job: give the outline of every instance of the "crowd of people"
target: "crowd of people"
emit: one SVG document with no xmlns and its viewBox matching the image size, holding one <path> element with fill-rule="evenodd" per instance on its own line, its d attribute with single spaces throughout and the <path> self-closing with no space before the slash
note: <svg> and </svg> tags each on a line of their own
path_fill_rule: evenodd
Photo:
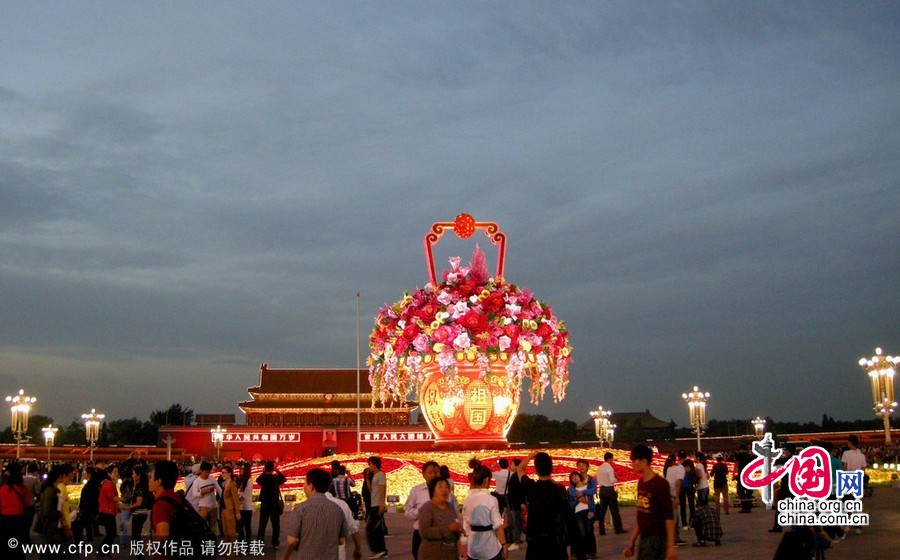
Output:
<svg viewBox="0 0 900 560">
<path fill-rule="evenodd" d="M 49 543 L 101 541 L 97 558 L 104 559 L 116 539 L 161 542 L 177 537 L 174 524 L 179 508 L 190 507 L 221 541 L 252 543 L 255 492 L 259 503 L 255 540 L 261 547 L 270 533 L 269 545 L 277 551 L 285 538 L 284 559 L 361 559 L 363 535 L 372 559 L 387 557 L 388 487 L 380 456 L 371 456 L 364 471 L 355 477 L 339 461 L 332 461 L 330 470 L 309 469 L 303 489 L 307 499 L 285 514 L 281 487 L 287 480 L 271 460 L 263 465 L 262 473 L 252 478 L 250 462 L 222 462 L 215 471 L 211 463 L 179 464 L 164 460 L 152 466 L 138 458 L 116 464 L 72 465 L 9 462 L 4 468 L 0 486 L 0 531 L 3 537 L 27 544 L 33 536 Z M 491 465 L 472 458 L 469 464 L 467 497 L 460 507 L 448 467 L 429 460 L 422 465 L 423 482 L 410 490 L 403 512 L 414 524 L 410 549 L 415 560 L 502 560 L 511 552 L 526 547 L 526 560 L 587 560 L 597 558 L 597 538 L 609 533 L 630 534 L 624 555 L 647 559 L 676 557 L 676 548 L 686 544 L 681 532 L 693 530 L 695 547 L 722 546 L 723 532 L 720 516 L 732 514 L 729 484 L 754 457 L 745 445 L 731 455 L 676 452 L 667 457 L 661 476 L 651 467 L 655 450 L 640 444 L 631 451 L 631 468 L 638 477 L 635 527 L 625 528 L 619 510 L 615 456 L 609 452 L 592 473 L 592 463 L 581 458 L 564 485 L 553 480 L 553 459 L 543 451 L 524 458 L 501 458 Z M 800 558 L 795 547 L 799 530 L 818 551 L 846 537 L 841 527 L 793 527 L 783 541 L 775 558 Z M 831 453 L 831 471 L 864 469 L 869 463 L 852 435 L 845 451 L 825 442 L 821 444 Z M 755 504 L 752 491 L 737 482 L 738 513 L 751 513 Z M 79 478 L 83 483 L 77 508 L 71 511 L 67 487 Z M 788 483 L 776 486 L 776 500 L 791 497 Z M 798 451 L 786 443 L 780 465 Z M 3 558 L 25 558 L 19 547 Z M 175 493 L 176 481 L 183 476 L 184 489 Z M 781 532 L 777 512 L 771 532 Z M 525 474 L 533 463 L 533 475 Z"/>
</svg>

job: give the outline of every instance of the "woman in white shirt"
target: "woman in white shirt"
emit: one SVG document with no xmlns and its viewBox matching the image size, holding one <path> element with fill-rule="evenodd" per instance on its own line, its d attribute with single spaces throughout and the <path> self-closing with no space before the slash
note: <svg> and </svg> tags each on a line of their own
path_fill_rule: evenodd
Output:
<svg viewBox="0 0 900 560">
<path fill-rule="evenodd" d="M 468 535 L 468 560 L 501 560 L 504 556 L 505 540 L 501 515 L 499 511 L 499 504 L 496 498 L 490 494 L 489 489 L 492 478 L 492 471 L 484 465 L 479 465 L 472 471 L 472 487 L 465 502 L 463 512 L 463 525 L 465 534 Z"/>
<path fill-rule="evenodd" d="M 701 452 L 696 452 L 695 477 L 697 480 L 697 500 L 698 504 L 707 504 L 709 496 L 710 490 L 708 475 L 706 469 L 706 456 Z"/>
<path fill-rule="evenodd" d="M 252 536 L 252 530 L 251 525 L 253 510 L 253 483 L 251 477 L 251 467 L 249 463 L 245 463 L 242 467 L 241 474 L 238 483 L 238 488 L 241 504 L 240 517 L 239 538 L 243 537 L 243 539 L 249 547 Z"/>
</svg>

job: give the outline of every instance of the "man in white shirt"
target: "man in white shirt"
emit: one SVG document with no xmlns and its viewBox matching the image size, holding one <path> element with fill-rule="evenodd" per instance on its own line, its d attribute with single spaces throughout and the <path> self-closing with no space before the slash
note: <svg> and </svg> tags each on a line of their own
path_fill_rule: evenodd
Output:
<svg viewBox="0 0 900 560">
<path fill-rule="evenodd" d="M 353 540 L 355 548 L 353 554 L 354 560 L 359 560 L 361 557 L 361 540 L 359 532 L 359 522 L 355 518 L 348 504 L 343 500 L 334 496 L 329 492 L 325 492 L 326 499 L 335 503 L 340 507 L 345 519 L 349 533 Z M 346 560 L 346 543 L 339 544 L 339 560 Z"/>
<path fill-rule="evenodd" d="M 196 463 L 191 467 L 191 472 L 184 477 L 185 497 L 197 512 L 199 504 L 192 491 L 194 489 L 194 485 L 200 474 L 201 463 Z"/>
<path fill-rule="evenodd" d="M 418 514 L 421 507 L 431 500 L 429 494 L 428 485 L 432 480 L 440 475 L 440 468 L 437 462 L 429 461 L 422 465 L 422 472 L 425 482 L 412 488 L 404 507 L 404 515 L 413 521 L 412 552 L 413 558 L 417 560 L 418 556 L 418 551 L 422 540 L 419 531 L 419 527 Z M 448 502 L 449 506 L 457 510 L 458 506 L 454 495 L 451 493 Z"/>
<path fill-rule="evenodd" d="M 598 468 L 597 477 L 598 493 L 600 497 L 600 508 L 597 516 L 600 526 L 600 534 L 605 534 L 605 519 L 607 508 L 612 518 L 614 529 L 616 534 L 620 534 L 625 533 L 620 515 L 617 494 L 615 487 L 617 480 L 613 466 L 614 454 L 610 452 L 606 452 L 604 456 L 604 463 Z M 579 471 L 581 466 L 579 463 Z"/>
<path fill-rule="evenodd" d="M 665 479 L 669 483 L 670 491 L 670 495 L 673 501 L 673 508 L 677 512 L 679 504 L 679 496 L 683 479 L 686 473 L 685 469 L 675 458 L 675 462 L 670 466 L 666 472 Z M 680 520 L 678 515 L 675 515 L 675 528 L 676 546 L 684 543 L 680 536 Z"/>
<path fill-rule="evenodd" d="M 200 476 L 195 480 L 189 493 L 198 504 L 198 512 L 203 519 L 206 520 L 213 533 L 218 535 L 218 499 L 221 495 L 221 489 L 216 481 L 210 477 L 212 466 L 209 462 L 202 462 L 200 468 Z"/>
<path fill-rule="evenodd" d="M 867 461 L 864 453 L 858 447 L 859 443 L 857 435 L 850 435 L 848 438 L 848 444 L 850 448 L 843 453 L 841 459 L 845 471 L 864 470 L 867 466 Z M 861 526 L 853 526 L 854 534 L 861 534 Z M 852 499 L 852 496 L 848 495 L 844 499 Z"/>
</svg>

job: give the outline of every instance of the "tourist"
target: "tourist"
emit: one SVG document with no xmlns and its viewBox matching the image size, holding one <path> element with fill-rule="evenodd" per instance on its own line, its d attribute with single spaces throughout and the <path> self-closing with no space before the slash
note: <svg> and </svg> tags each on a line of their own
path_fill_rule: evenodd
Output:
<svg viewBox="0 0 900 560">
<path fill-rule="evenodd" d="M 778 502 L 785 499 L 793 497 L 788 479 L 783 477 L 776 485 L 774 507 L 775 513 L 773 521 L 773 525 L 769 532 L 776 533 L 781 533 L 783 529 L 778 519 Z M 784 444 L 781 456 L 773 462 L 775 467 L 783 467 L 796 452 L 796 444 L 788 442 Z"/>
<path fill-rule="evenodd" d="M 522 508 L 525 502 L 525 495 L 521 485 L 517 469 L 521 462 L 521 458 L 514 458 L 511 467 L 510 465 L 511 473 L 509 480 L 509 488 L 507 494 L 511 516 L 512 526 L 506 528 L 509 535 L 507 542 L 510 543 L 508 550 L 513 551 L 518 550 L 520 544 L 523 544 L 522 537 Z"/>
<path fill-rule="evenodd" d="M 10 551 L 8 558 L 24 559 L 25 555 L 22 546 L 28 542 L 30 525 L 28 521 L 28 513 L 33 503 L 29 490 L 25 487 L 21 463 L 14 461 L 7 465 L 3 472 L 4 476 L 3 482 L 0 486 L 0 525 L 0 537 L 4 546 Z M 12 547 L 7 546 L 7 543 L 18 543 Z"/>
<path fill-rule="evenodd" d="M 325 492 L 325 497 L 339 506 L 345 518 L 348 528 L 348 532 L 352 538 L 354 543 L 354 549 L 353 556 L 354 560 L 360 560 L 362 553 L 361 541 L 359 531 L 360 525 L 351 509 L 350 505 L 346 502 L 336 497 L 329 492 Z M 339 546 L 339 560 L 346 560 L 346 543 Z"/>
<path fill-rule="evenodd" d="M 275 468 L 273 461 L 265 461 L 264 472 L 257 477 L 255 482 L 260 487 L 259 498 L 260 506 L 259 510 L 260 518 L 257 533 L 257 541 L 265 542 L 265 529 L 271 519 L 272 533 L 272 546 L 277 549 L 280 545 L 280 518 L 282 511 L 283 503 L 281 499 L 280 487 L 286 480 L 283 474 Z"/>
<path fill-rule="evenodd" d="M 730 515 L 730 510 L 728 484 L 728 467 L 724 460 L 724 456 L 721 452 L 715 456 L 716 462 L 712 469 L 714 498 L 716 506 L 716 512 L 718 515 L 723 504 L 724 504 L 724 510 L 726 515 Z"/>
<path fill-rule="evenodd" d="M 497 463 L 498 470 L 492 473 L 492 477 L 494 482 L 495 492 L 499 505 L 501 515 L 503 515 L 504 511 L 508 506 L 508 482 L 511 474 L 509 470 L 509 461 L 505 458 L 500 458 Z"/>
<path fill-rule="evenodd" d="M 479 463 L 472 472 L 472 487 L 463 507 L 463 526 L 464 532 L 468 537 L 468 560 L 499 560 L 504 556 L 505 542 L 503 531 L 503 526 L 497 499 L 491 495 L 489 489 L 492 477 L 491 469 Z"/>
<path fill-rule="evenodd" d="M 631 452 L 632 467 L 639 478 L 637 488 L 637 524 L 623 553 L 625 557 L 633 556 L 637 545 L 638 560 L 660 560 L 677 558 L 675 535 L 674 507 L 675 503 L 671 494 L 671 484 L 654 472 L 651 467 L 653 452 L 647 445 L 639 444 Z"/>
<path fill-rule="evenodd" d="M 119 477 L 118 467 L 111 465 L 105 470 L 105 479 L 100 485 L 98 509 L 98 523 L 103 526 L 104 536 L 98 558 L 109 557 L 112 545 L 117 537 L 117 527 L 116 518 L 119 512 L 119 494 L 117 488 L 117 481 Z"/>
<path fill-rule="evenodd" d="M 236 483 L 233 474 L 233 467 L 226 465 L 221 469 L 221 478 L 224 482 L 224 487 L 222 491 L 221 507 L 221 515 L 222 531 L 225 541 L 229 542 L 233 542 L 237 540 L 237 526 L 241 519 L 242 500 Z"/>
<path fill-rule="evenodd" d="M 190 491 L 187 495 L 193 497 L 193 501 L 197 501 L 198 507 L 197 511 L 200 515 L 208 524 L 214 534 L 219 534 L 218 519 L 218 498 L 221 497 L 221 490 L 217 482 L 210 477 L 212 466 L 209 462 L 202 462 L 201 464 L 199 477 L 195 480 Z"/>
<path fill-rule="evenodd" d="M 40 493 L 41 483 L 38 466 L 36 462 L 30 462 L 27 466 L 25 475 L 23 478 L 23 483 L 32 498 L 32 505 L 26 513 L 28 526 L 31 529 L 34 525 L 34 521 L 36 513 L 40 500 Z M 24 542 L 30 543 L 30 529 Z"/>
<path fill-rule="evenodd" d="M 339 506 L 326 498 L 331 482 L 331 475 L 323 469 L 315 468 L 307 472 L 303 490 L 307 500 L 292 510 L 288 515 L 285 522 L 285 533 L 287 540 L 287 550 L 283 558 L 289 560 L 297 550 L 299 560 L 339 560 L 339 546 L 345 542 L 349 534 L 345 517 Z"/>
<path fill-rule="evenodd" d="M 450 502 L 451 495 L 449 481 L 442 477 L 436 477 L 429 482 L 428 491 L 431 499 L 419 509 L 419 530 L 423 540 L 422 544 L 419 550 L 419 560 L 458 560 L 458 543 L 462 528 L 459 522 L 458 511 Z"/>
<path fill-rule="evenodd" d="M 673 502 L 673 508 L 677 510 L 680 499 L 680 491 L 685 475 L 685 469 L 678 460 L 676 455 L 671 455 L 667 461 L 667 467 L 664 471 L 665 480 L 668 482 L 670 490 L 670 496 Z M 676 514 L 674 519 L 675 527 L 675 543 L 678 547 L 686 542 L 680 537 L 680 518 Z"/>
<path fill-rule="evenodd" d="M 855 435 L 850 435 L 848 438 L 849 449 L 842 454 L 841 459 L 845 471 L 851 471 L 860 470 L 864 472 L 868 465 L 866 456 L 860 451 L 858 437 Z M 854 534 L 861 534 L 861 526 L 854 526 L 853 529 Z M 847 500 L 854 499 L 854 496 L 847 494 L 844 499 Z M 863 475 L 867 478 L 869 475 Z"/>
<path fill-rule="evenodd" d="M 174 489 L 178 476 L 178 467 L 173 461 L 157 461 L 149 478 L 149 488 L 154 496 L 154 502 L 151 511 L 151 531 L 153 540 L 158 543 L 164 543 L 170 540 L 171 524 L 174 519 L 178 507 L 184 505 L 185 501 Z M 160 557 L 165 557 L 167 552 L 171 552 L 171 548 L 161 548 Z"/>
<path fill-rule="evenodd" d="M 241 473 L 238 485 L 241 501 L 239 535 L 249 547 L 252 536 L 252 517 L 254 508 L 253 501 L 253 484 L 251 480 L 251 467 L 249 463 L 244 463 L 241 469 Z"/>
<path fill-rule="evenodd" d="M 719 514 L 709 504 L 707 499 L 698 497 L 697 505 L 692 523 L 697 539 L 693 546 L 698 547 L 707 547 L 707 542 L 712 541 L 717 546 L 721 546 L 722 529 Z"/>
<path fill-rule="evenodd" d="M 697 452 L 695 455 L 696 460 L 694 464 L 697 496 L 697 502 L 703 501 L 707 503 L 709 502 L 710 487 L 706 464 L 706 455 L 701 452 Z"/>
<path fill-rule="evenodd" d="M 734 459 L 735 465 L 734 480 L 737 481 L 737 491 L 741 506 L 739 513 L 751 513 L 753 505 L 753 491 L 742 484 L 741 477 L 741 473 L 745 467 L 751 463 L 755 458 L 749 453 L 747 444 L 741 444 L 739 450 Z"/>
<path fill-rule="evenodd" d="M 191 468 L 191 472 L 184 477 L 184 493 L 185 497 L 195 510 L 195 511 L 199 511 L 199 497 L 195 498 L 195 494 L 192 491 L 196 482 L 200 475 L 201 469 L 201 463 L 195 463 Z"/>
<path fill-rule="evenodd" d="M 132 470 L 131 476 L 133 484 L 131 495 L 130 504 L 121 509 L 131 512 L 131 537 L 132 541 L 136 541 L 141 540 L 142 530 L 152 506 L 153 498 L 152 494 L 149 489 L 149 479 L 143 466 L 135 466 Z"/>
<path fill-rule="evenodd" d="M 58 464 L 51 468 L 42 487 L 40 511 L 36 524 L 37 531 L 45 544 L 57 544 L 64 545 L 71 542 L 73 538 L 69 508 L 67 485 L 73 481 L 77 473 L 70 464 Z M 59 560 L 60 556 L 47 549 L 40 555 L 42 560 Z M 71 554 L 63 554 L 67 559 Z"/>
<path fill-rule="evenodd" d="M 588 541 L 589 537 L 596 544 L 592 529 L 592 519 L 594 515 L 593 500 L 589 500 L 586 494 L 588 487 L 588 481 L 578 471 L 570 473 L 569 479 L 570 483 L 568 490 L 569 504 L 576 516 L 578 532 L 570 537 L 572 554 L 577 560 L 583 560 L 587 559 Z"/>
<path fill-rule="evenodd" d="M 98 473 L 94 467 L 89 466 L 83 471 L 86 481 L 82 487 L 78 508 L 77 518 L 73 524 L 74 538 L 79 542 L 86 542 L 91 543 L 99 532 L 97 520 L 100 486 L 104 479 L 102 475 Z"/>
<path fill-rule="evenodd" d="M 546 452 L 540 452 L 518 463 L 517 473 L 527 500 L 529 513 L 528 520 L 526 560 L 567 560 L 568 535 L 574 530 L 574 515 L 569 507 L 565 490 L 552 479 L 553 465 L 551 457 Z M 533 459 L 538 481 L 533 480 L 525 475 L 525 469 Z"/>
<path fill-rule="evenodd" d="M 684 469 L 684 474 L 678 496 L 681 526 L 685 530 L 689 530 L 691 526 L 689 521 L 693 519 L 695 508 L 695 502 L 696 486 L 697 480 L 692 461 L 686 458 L 686 452 L 680 450 L 677 455 L 679 461 Z"/>
<path fill-rule="evenodd" d="M 429 487 L 429 483 L 440 475 L 440 467 L 435 461 L 427 461 L 422 467 L 423 483 L 416 486 L 411 489 L 407 500 L 404 506 L 404 515 L 413 521 L 412 548 L 412 554 L 414 559 L 418 559 L 418 551 L 422 540 L 420 534 L 418 517 L 420 508 L 431 501 L 432 497 Z M 452 507 L 457 508 L 455 498 L 451 496 L 450 501 Z"/>
<path fill-rule="evenodd" d="M 831 441 L 825 441 L 821 443 L 821 447 L 829 453 L 829 460 L 832 484 L 831 487 L 830 499 L 836 499 L 837 470 L 843 470 L 843 463 L 837 456 L 837 450 Z M 844 540 L 846 536 L 845 532 L 841 526 L 826 526 L 824 529 L 830 539 L 840 541 Z"/>
<path fill-rule="evenodd" d="M 384 521 L 384 516 L 386 512 L 386 477 L 381 468 L 381 457 L 373 456 L 368 459 L 368 468 L 372 474 L 371 483 L 371 507 L 367 518 L 366 533 L 369 549 L 373 554 L 369 559 L 382 558 L 388 555 L 385 542 Z"/>
<path fill-rule="evenodd" d="M 618 502 L 618 494 L 615 488 L 617 480 L 614 468 L 614 454 L 608 451 L 604 455 L 604 462 L 597 470 L 597 483 L 599 487 L 600 509 L 598 513 L 599 525 L 599 533 L 605 536 L 605 522 L 607 508 L 612 518 L 615 534 L 621 534 L 626 532 L 623 527 Z M 581 472 L 583 466 L 586 472 L 587 461 L 581 460 L 577 464 Z M 592 549 L 596 550 L 596 544 Z M 589 549 L 588 554 L 592 554 Z"/>
</svg>

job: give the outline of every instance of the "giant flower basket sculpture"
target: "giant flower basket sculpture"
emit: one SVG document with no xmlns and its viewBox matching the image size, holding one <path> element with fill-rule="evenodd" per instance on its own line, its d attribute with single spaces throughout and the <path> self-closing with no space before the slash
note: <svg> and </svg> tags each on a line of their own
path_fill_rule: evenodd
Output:
<svg viewBox="0 0 900 560">
<path fill-rule="evenodd" d="M 550 306 L 536 299 L 529 290 L 507 283 L 503 277 L 506 237 L 493 222 L 477 222 L 468 214 L 460 214 L 455 221 L 434 223 L 424 242 L 430 282 L 397 302 L 380 310 L 370 337 L 369 377 L 375 399 L 383 403 L 405 399 L 413 392 L 417 392 L 419 404 L 438 446 L 471 446 L 494 447 L 507 445 L 506 435 L 518 411 L 523 381 L 528 380 L 531 403 L 539 403 L 549 385 L 556 403 L 565 397 L 571 353 L 566 326 L 555 317 Z M 494 277 L 488 277 L 485 255 L 477 246 L 468 266 L 462 266 L 459 257 L 449 259 L 451 267 L 438 283 L 435 273 L 432 249 L 447 228 L 462 238 L 468 238 L 481 228 L 498 250 L 497 268 Z"/>
</svg>

